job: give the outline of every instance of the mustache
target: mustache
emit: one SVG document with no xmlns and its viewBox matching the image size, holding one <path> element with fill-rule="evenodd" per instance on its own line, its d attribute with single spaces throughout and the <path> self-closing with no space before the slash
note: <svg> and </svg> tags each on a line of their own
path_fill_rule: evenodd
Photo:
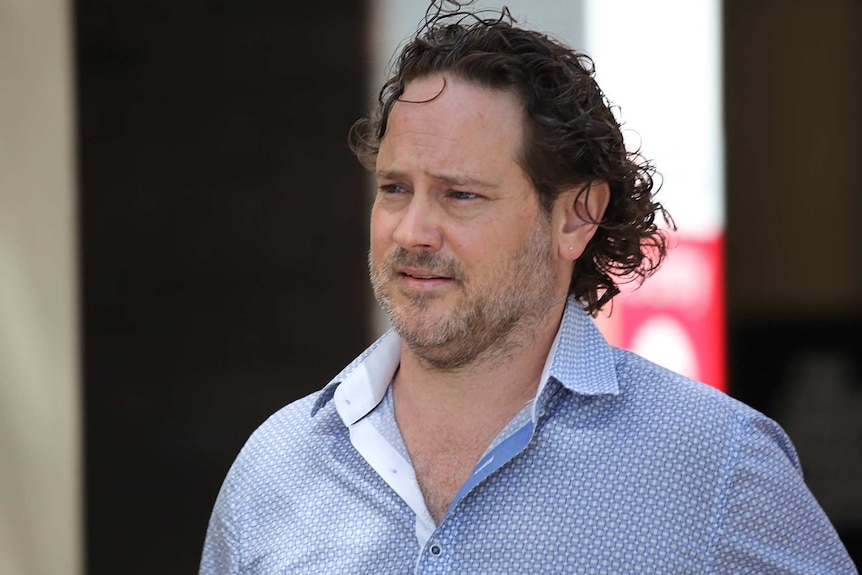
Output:
<svg viewBox="0 0 862 575">
<path fill-rule="evenodd" d="M 425 269 L 436 275 L 452 278 L 458 281 L 463 281 L 465 277 L 463 270 L 456 260 L 444 257 L 438 254 L 429 252 L 411 252 L 399 246 L 387 259 L 384 265 L 385 269 L 390 272 L 396 268 L 405 267 L 413 267 Z"/>
</svg>

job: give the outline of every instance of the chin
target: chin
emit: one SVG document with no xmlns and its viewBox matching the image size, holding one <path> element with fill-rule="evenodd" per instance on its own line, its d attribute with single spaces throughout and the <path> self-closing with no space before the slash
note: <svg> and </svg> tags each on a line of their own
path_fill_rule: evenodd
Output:
<svg viewBox="0 0 862 575">
<path fill-rule="evenodd" d="M 444 345 L 450 340 L 449 315 L 427 309 L 421 310 L 414 309 L 395 308 L 390 317 L 390 321 L 398 333 L 406 341 L 424 347 Z"/>
</svg>

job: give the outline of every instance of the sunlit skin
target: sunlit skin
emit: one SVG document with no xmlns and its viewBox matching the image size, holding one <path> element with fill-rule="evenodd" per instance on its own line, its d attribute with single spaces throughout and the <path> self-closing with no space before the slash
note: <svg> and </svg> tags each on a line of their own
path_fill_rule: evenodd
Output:
<svg viewBox="0 0 862 575">
<path fill-rule="evenodd" d="M 403 339 L 400 364 L 392 382 L 396 417 L 430 513 L 438 522 L 480 456 L 506 423 L 535 395 L 542 368 L 561 319 L 573 265 L 595 228 L 578 217 L 576 191 L 564 191 L 547 214 L 540 206 L 536 192 L 517 161 L 522 139 L 523 108 L 516 97 L 506 92 L 479 87 L 462 79 L 437 75 L 412 81 L 392 110 L 378 156 L 376 170 L 378 189 L 372 212 L 369 262 L 375 294 Z M 591 212 L 600 217 L 607 195 L 599 190 L 589 195 L 597 204 Z"/>
</svg>

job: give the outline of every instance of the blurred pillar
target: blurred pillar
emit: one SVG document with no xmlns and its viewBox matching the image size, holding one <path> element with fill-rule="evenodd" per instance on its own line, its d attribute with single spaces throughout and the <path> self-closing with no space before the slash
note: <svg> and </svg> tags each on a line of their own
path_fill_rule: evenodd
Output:
<svg viewBox="0 0 862 575">
<path fill-rule="evenodd" d="M 79 416 L 74 176 L 73 172 L 69 5 L 65 2 L 5 2 L 0 3 L 0 250 L 0 573 L 7 575 L 75 575 L 81 572 Z"/>
</svg>

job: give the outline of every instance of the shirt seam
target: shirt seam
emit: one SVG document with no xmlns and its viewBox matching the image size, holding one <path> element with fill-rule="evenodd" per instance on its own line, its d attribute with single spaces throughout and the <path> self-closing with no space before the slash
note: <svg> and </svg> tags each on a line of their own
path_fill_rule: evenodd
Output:
<svg viewBox="0 0 862 575">
<path fill-rule="evenodd" d="M 741 456 L 741 447 L 745 420 L 737 415 L 733 438 L 726 459 L 725 475 L 720 485 L 722 489 L 717 501 L 714 516 L 714 534 L 709 544 L 707 557 L 706 574 L 714 573 L 720 539 L 724 534 L 725 529 L 723 520 L 725 516 L 730 495 L 732 479 Z"/>
</svg>

